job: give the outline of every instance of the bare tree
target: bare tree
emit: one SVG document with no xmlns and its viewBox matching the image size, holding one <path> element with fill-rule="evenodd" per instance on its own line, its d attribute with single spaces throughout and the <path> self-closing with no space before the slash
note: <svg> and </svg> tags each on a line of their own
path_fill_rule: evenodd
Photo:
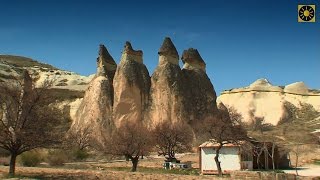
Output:
<svg viewBox="0 0 320 180">
<path fill-rule="evenodd" d="M 228 109 L 229 115 L 231 122 L 235 122 L 233 123 L 243 126 L 246 124 L 243 122 L 243 116 L 233 107 L 229 107 Z"/>
<path fill-rule="evenodd" d="M 92 128 L 90 127 L 86 127 L 80 130 L 74 131 L 69 131 L 67 137 L 67 142 L 66 140 L 67 145 L 65 146 L 70 146 L 75 147 L 79 150 L 84 150 L 92 146 L 91 144 L 92 138 L 91 140 Z"/>
<path fill-rule="evenodd" d="M 192 146 L 193 136 L 193 132 L 189 125 L 185 124 L 172 124 L 168 122 L 163 122 L 165 123 L 160 124 L 155 128 L 153 133 L 156 146 L 158 150 L 158 156 L 163 155 L 169 162 L 176 161 L 176 157 L 175 156 L 176 152 L 184 152 L 190 150 L 191 150 Z"/>
<path fill-rule="evenodd" d="M 218 147 L 214 150 L 216 150 L 215 160 L 217 167 L 218 172 L 220 176 L 222 176 L 221 161 L 220 163 L 219 157 L 221 148 L 226 144 L 232 143 L 235 144 L 240 143 L 240 141 L 245 140 L 247 137 L 246 131 L 239 125 L 237 125 L 237 123 L 232 121 L 229 116 L 228 112 L 220 111 L 220 113 L 214 117 L 209 118 L 204 121 L 203 126 L 203 130 L 207 135 L 213 142 L 218 144 Z"/>
<path fill-rule="evenodd" d="M 106 153 L 119 156 L 125 155 L 126 159 L 130 159 L 132 163 L 132 172 L 135 172 L 137 170 L 137 166 L 139 161 L 139 157 L 143 156 L 148 154 L 153 146 L 151 132 L 145 127 L 141 125 L 137 124 L 134 124 L 127 123 L 123 124 L 112 133 L 111 137 L 110 137 L 106 140 L 106 144 L 108 144 L 106 151 Z"/>
<path fill-rule="evenodd" d="M 65 131 L 67 130 L 69 119 L 64 116 L 60 110 L 49 104 L 52 100 L 49 95 L 47 95 L 45 90 L 49 88 L 51 84 L 49 81 L 43 84 L 41 88 L 36 88 L 34 83 L 26 70 L 24 71 L 22 79 L 18 79 L 13 83 L 9 83 L 2 82 L 0 85 L 0 130 L 0 147 L 10 152 L 11 156 L 10 163 L 9 175 L 14 177 L 15 169 L 16 157 L 22 153 L 40 147 L 48 147 L 60 143 Z"/>
<path fill-rule="evenodd" d="M 305 146 L 301 143 L 296 143 L 292 145 L 291 151 L 294 155 L 295 159 L 295 168 L 297 177 L 299 175 L 298 172 L 299 157 L 300 157 L 304 150 L 303 146 L 304 147 Z"/>
</svg>

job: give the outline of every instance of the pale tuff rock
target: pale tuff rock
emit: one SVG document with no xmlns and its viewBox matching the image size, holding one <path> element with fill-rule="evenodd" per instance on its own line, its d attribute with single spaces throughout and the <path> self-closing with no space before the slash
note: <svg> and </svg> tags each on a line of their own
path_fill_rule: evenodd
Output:
<svg viewBox="0 0 320 180">
<path fill-rule="evenodd" d="M 102 139 L 104 135 L 109 135 L 113 129 L 114 125 L 112 118 L 113 91 L 112 81 L 114 73 L 114 69 L 116 65 L 113 59 L 107 51 L 104 46 L 100 46 L 99 56 L 98 60 L 97 69 L 97 74 L 94 79 L 90 82 L 89 86 L 85 93 L 84 97 L 75 115 L 75 119 L 72 124 L 71 131 L 79 131 L 81 132 L 89 128 L 91 132 L 91 138 L 95 139 L 99 143 L 103 143 Z"/>
<path fill-rule="evenodd" d="M 216 98 L 216 93 L 212 84 L 210 80 L 205 71 L 205 63 L 196 49 L 191 48 L 184 51 L 182 58 L 185 64 L 189 64 L 183 67 L 182 72 L 184 79 L 184 108 L 185 114 L 190 124 L 201 122 L 203 120 L 208 117 L 213 116 L 217 113 Z"/>
<path fill-rule="evenodd" d="M 250 91 L 251 90 L 262 91 L 276 91 L 280 92 L 283 91 L 282 88 L 281 88 L 277 86 L 273 86 L 267 79 L 262 78 L 257 80 L 249 86 Z"/>
<path fill-rule="evenodd" d="M 108 135 L 111 131 L 113 127 L 112 114 L 112 97 L 110 97 L 111 87 L 108 78 L 103 76 L 99 76 L 94 79 L 89 85 L 88 89 L 86 91 L 83 99 L 76 113 L 71 129 L 73 131 L 82 131 L 89 127 L 92 132 L 91 137 L 101 143 L 102 143 L 102 139 L 104 135 Z"/>
<path fill-rule="evenodd" d="M 97 59 L 97 76 L 107 76 L 111 82 L 112 82 L 116 69 L 117 66 L 114 60 L 107 50 L 105 46 L 101 44 L 99 48 L 99 56 Z"/>
<path fill-rule="evenodd" d="M 183 91 L 183 79 L 181 70 L 178 63 L 179 61 L 179 57 L 177 51 L 170 38 L 165 38 L 163 43 L 158 52 L 159 56 L 159 63 L 154 72 L 151 78 L 150 100 L 150 107 L 148 111 L 147 118 L 151 120 L 150 127 L 154 127 L 159 124 L 165 122 L 178 123 L 182 123 L 184 120 L 183 114 L 184 116 L 183 100 L 184 96 Z"/>
<path fill-rule="evenodd" d="M 300 95 L 308 94 L 309 92 L 308 87 L 302 82 L 298 82 L 290 84 L 286 86 L 285 85 L 284 92 L 288 93 L 297 94 L 302 94 Z"/>
<path fill-rule="evenodd" d="M 142 55 L 143 54 L 141 50 L 136 51 L 132 49 L 131 43 L 126 42 L 122 55 L 120 63 L 117 68 L 114 78 L 113 84 L 114 88 L 114 96 L 113 117 L 115 124 L 117 127 L 122 123 L 133 122 L 131 123 L 142 122 L 144 119 L 144 115 L 148 105 L 150 85 L 150 77 L 147 69 L 145 65 L 143 64 Z"/>
<path fill-rule="evenodd" d="M 188 50 L 184 50 L 181 58 L 184 64 L 183 67 L 183 69 L 188 69 L 190 70 L 195 69 L 199 69 L 203 71 L 206 71 L 206 65 L 199 53 L 197 49 L 189 48 Z"/>
<path fill-rule="evenodd" d="M 315 93 L 310 91 L 303 82 L 299 82 L 288 85 L 283 88 L 277 86 L 273 86 L 270 82 L 265 79 L 259 79 L 247 87 L 229 90 L 222 92 L 218 98 L 218 102 L 222 102 L 229 107 L 234 107 L 243 117 L 244 121 L 250 123 L 254 121 L 256 117 L 264 118 L 265 123 L 270 123 L 276 125 L 283 119 L 285 119 L 288 113 L 287 111 L 286 104 L 287 102 L 293 104 L 295 107 L 300 108 L 302 104 L 310 104 L 318 111 L 320 111 L 320 93 Z"/>
</svg>

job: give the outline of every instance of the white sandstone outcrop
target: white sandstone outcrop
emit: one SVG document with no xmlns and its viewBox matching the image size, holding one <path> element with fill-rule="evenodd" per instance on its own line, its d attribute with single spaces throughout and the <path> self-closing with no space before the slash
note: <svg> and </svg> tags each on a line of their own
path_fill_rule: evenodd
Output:
<svg viewBox="0 0 320 180">
<path fill-rule="evenodd" d="M 288 102 L 299 108 L 301 107 L 301 104 L 309 104 L 313 106 L 315 110 L 320 111 L 320 93 L 309 90 L 303 82 L 299 82 L 288 85 L 283 88 L 273 85 L 265 79 L 259 79 L 252 83 L 249 87 L 239 88 L 223 91 L 219 97 L 217 101 L 222 103 L 229 107 L 234 107 L 238 112 L 242 114 L 245 122 L 251 123 L 257 117 L 264 118 L 265 123 L 270 123 L 276 125 L 283 119 L 288 115 L 286 106 L 286 102 Z"/>
</svg>

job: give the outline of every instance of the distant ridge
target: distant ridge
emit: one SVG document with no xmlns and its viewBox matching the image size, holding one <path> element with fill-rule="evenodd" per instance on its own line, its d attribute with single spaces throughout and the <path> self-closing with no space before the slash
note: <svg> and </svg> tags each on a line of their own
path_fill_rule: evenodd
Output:
<svg viewBox="0 0 320 180">
<path fill-rule="evenodd" d="M 8 55 L 0 54 L 0 62 L 5 63 L 9 63 L 7 64 L 12 65 L 16 67 L 32 67 L 36 66 L 43 67 L 55 70 L 59 69 L 49 64 L 43 63 L 40 62 L 31 58 L 15 55 Z"/>
</svg>

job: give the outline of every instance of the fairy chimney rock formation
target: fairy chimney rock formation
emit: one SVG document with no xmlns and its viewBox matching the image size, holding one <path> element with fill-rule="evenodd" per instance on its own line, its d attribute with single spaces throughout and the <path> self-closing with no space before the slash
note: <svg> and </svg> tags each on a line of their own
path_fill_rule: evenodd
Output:
<svg viewBox="0 0 320 180">
<path fill-rule="evenodd" d="M 94 79 L 90 83 L 86 91 L 83 99 L 76 113 L 75 118 L 70 129 L 71 131 L 83 133 L 84 132 L 88 132 L 89 128 L 91 138 L 97 142 L 103 145 L 103 137 L 110 134 L 114 126 L 112 118 L 113 89 L 112 82 L 113 77 L 116 66 L 116 64 L 104 45 L 100 45 L 99 55 L 98 59 L 97 68 L 97 73 Z"/>
<path fill-rule="evenodd" d="M 108 76 L 108 77 L 112 82 L 116 69 L 117 66 L 114 60 L 104 45 L 100 44 L 99 49 L 99 56 L 97 59 L 97 76 Z"/>
<path fill-rule="evenodd" d="M 114 122 L 117 127 L 119 127 L 121 123 L 125 123 L 130 122 L 134 123 L 143 121 L 145 112 L 148 106 L 149 93 L 150 87 L 150 78 L 149 73 L 146 67 L 143 63 L 143 57 L 142 59 L 143 52 L 140 50 L 133 50 L 130 42 L 126 42 L 122 53 L 121 60 L 117 68 L 114 79 L 113 83 L 114 89 L 114 95 L 113 118 Z"/>
<path fill-rule="evenodd" d="M 210 80 L 205 71 L 206 65 L 204 61 L 197 50 L 192 48 L 188 48 L 190 49 L 184 51 L 182 56 L 182 60 L 184 64 L 182 71 L 183 74 L 185 87 L 184 96 L 185 97 L 184 102 L 185 111 L 188 118 L 190 124 L 195 124 L 200 122 L 204 119 L 211 116 L 215 115 L 217 113 L 216 98 L 216 93 L 212 84 Z"/>
<path fill-rule="evenodd" d="M 191 48 L 187 49 L 189 50 L 184 50 L 183 55 L 182 53 L 182 58 L 181 58 L 184 64 L 183 68 L 186 69 L 199 69 L 203 71 L 206 71 L 206 65 L 204 61 L 200 55 L 197 49 Z"/>
<path fill-rule="evenodd" d="M 183 105 L 182 101 L 184 97 L 182 93 L 183 85 L 183 79 L 181 70 L 179 66 L 179 56 L 177 51 L 175 47 L 170 38 L 166 37 L 163 42 L 163 43 L 158 52 L 159 56 L 159 62 L 151 78 L 151 83 L 150 98 L 151 100 L 150 107 L 147 118 L 151 120 L 151 127 L 154 127 L 159 124 L 165 122 L 176 123 L 184 121 L 183 114 Z"/>
</svg>

